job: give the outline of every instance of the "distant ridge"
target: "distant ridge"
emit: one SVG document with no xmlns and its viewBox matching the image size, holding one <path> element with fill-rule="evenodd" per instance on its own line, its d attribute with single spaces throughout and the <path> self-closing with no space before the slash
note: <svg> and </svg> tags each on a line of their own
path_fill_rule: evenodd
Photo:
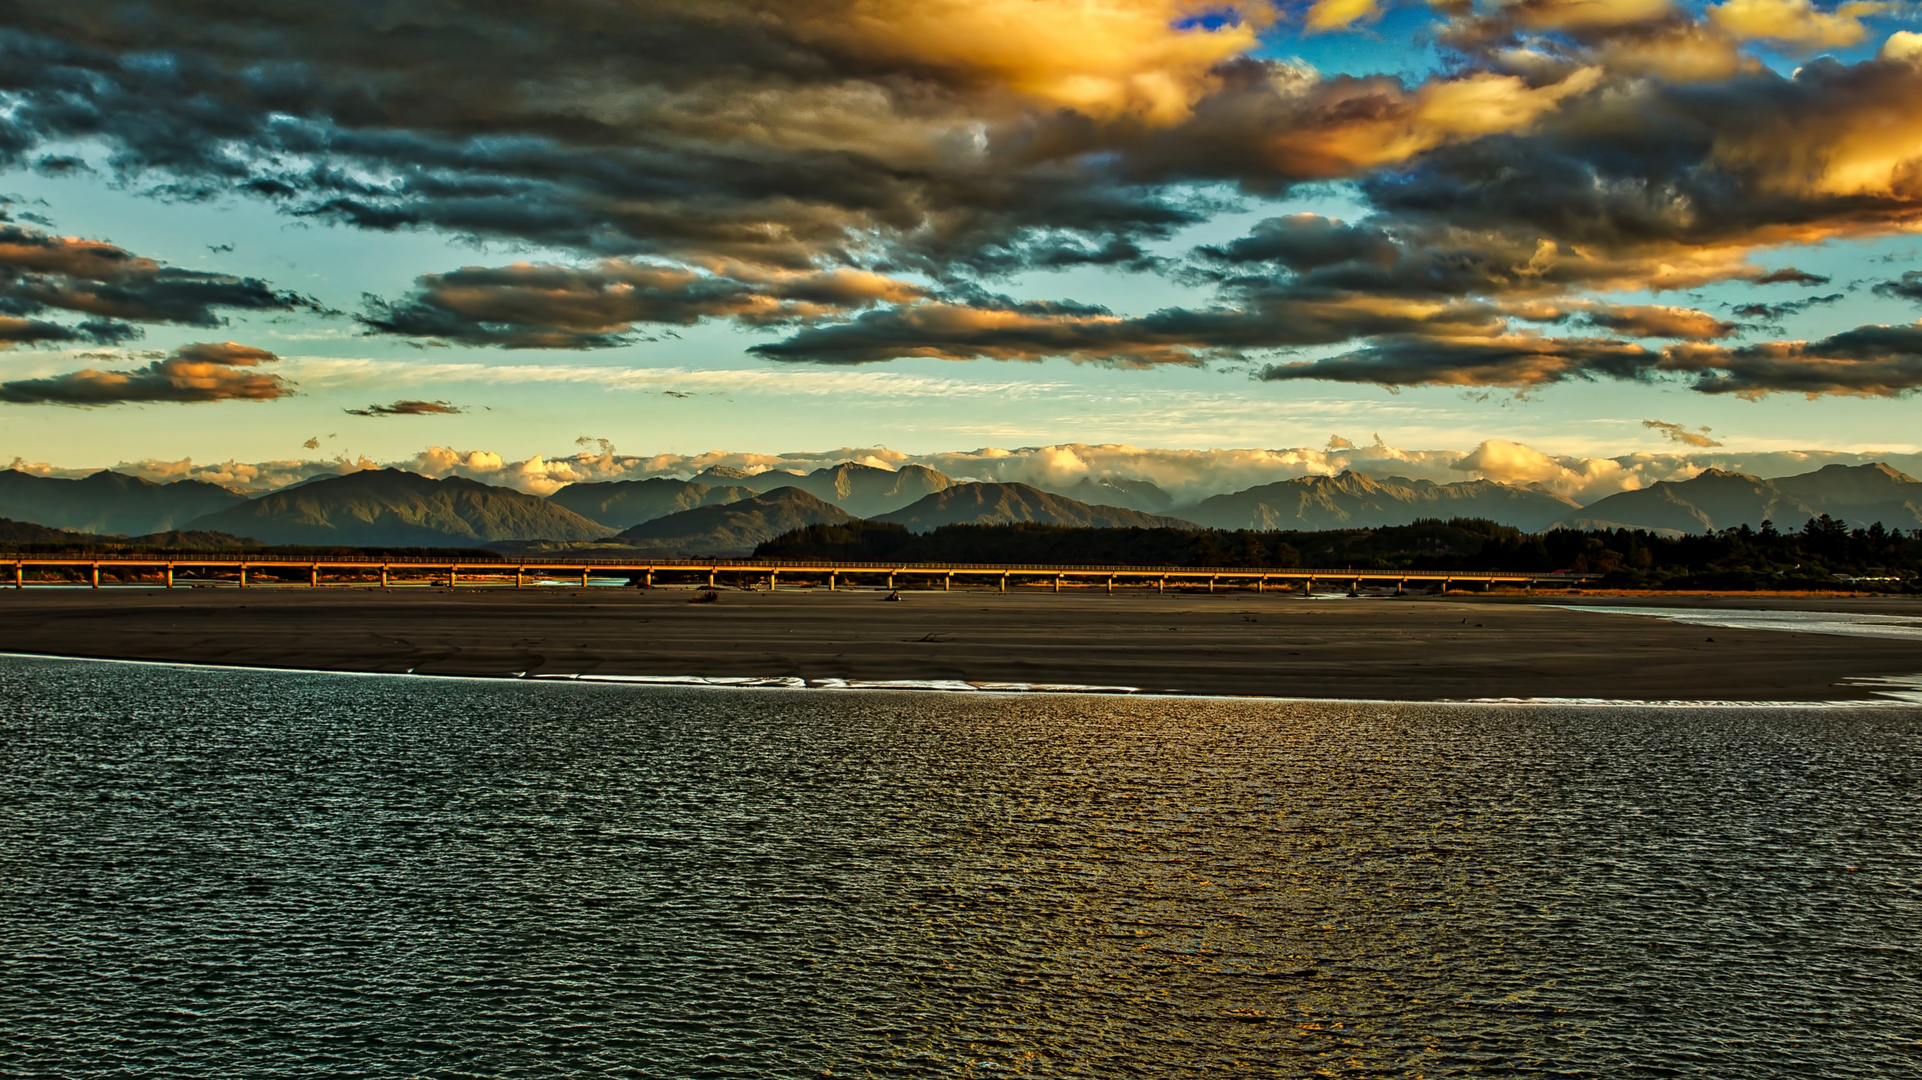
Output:
<svg viewBox="0 0 1922 1080">
<path fill-rule="evenodd" d="M 194 519 L 247 501 L 247 497 L 214 484 L 196 480 L 183 480 L 164 484 L 105 470 L 80 479 L 44 478 L 14 469 L 0 470 L 0 517 L 58 528 L 105 534 L 147 534 L 174 529 Z"/>
<path fill-rule="evenodd" d="M 960 483 L 928 496 L 900 510 L 877 516 L 875 520 L 903 525 L 915 532 L 926 532 L 950 524 L 997 524 L 1029 522 L 1066 526 L 1109 528 L 1117 527 L 1194 529 L 1195 523 L 1174 517 L 1149 514 L 1123 507 L 1092 505 L 1023 484 L 981 483 Z"/>
<path fill-rule="evenodd" d="M 839 524 L 854 520 L 853 515 L 797 487 L 783 487 L 748 499 L 697 508 L 646 522 L 621 533 L 611 541 L 628 549 L 664 555 L 730 556 L 751 554 L 758 545 L 779 535 L 813 524 Z"/>
<path fill-rule="evenodd" d="M 548 496 L 548 501 L 598 523 L 616 529 L 625 529 L 647 521 L 703 506 L 730 503 L 754 496 L 758 490 L 744 486 L 717 486 L 668 478 L 651 478 L 646 480 L 578 483 L 568 485 Z"/>
<path fill-rule="evenodd" d="M 178 550 L 225 550 L 262 547 L 259 541 L 223 533 L 198 531 L 170 531 L 134 536 L 92 533 L 54 528 L 32 523 L 0 518 L 0 548 L 144 548 Z"/>
<path fill-rule="evenodd" d="M 510 540 L 586 541 L 605 537 L 615 530 L 534 496 L 457 477 L 437 480 L 396 469 L 352 473 L 276 492 L 193 521 L 189 527 L 248 534 L 271 544 L 339 544 L 363 546 L 443 546 Z"/>
<path fill-rule="evenodd" d="M 1056 493 L 1092 505 L 1111 505 L 1152 513 L 1160 513 L 1175 510 L 1175 499 L 1151 481 L 1117 477 L 1085 477 L 1076 484 Z"/>
<path fill-rule="evenodd" d="M 860 517 L 871 517 L 907 506 L 925 496 L 952 486 L 956 482 L 939 472 L 919 465 L 907 465 L 897 471 L 853 462 L 844 462 L 805 474 L 777 470 L 755 474 L 727 467 L 714 467 L 694 477 L 691 482 L 712 485 L 738 485 L 764 493 L 783 487 L 795 487 Z"/>
<path fill-rule="evenodd" d="M 1805 475 L 1767 479 L 1709 468 L 1688 481 L 1659 482 L 1644 489 L 1608 496 L 1559 522 L 1571 528 L 1635 528 L 1672 533 L 1699 533 L 1746 525 L 1757 529 L 1765 519 L 1783 531 L 1799 529 L 1811 519 L 1826 513 L 1851 527 L 1865 527 L 1879 521 L 1886 526 L 1912 528 L 1922 524 L 1922 482 L 1884 465 L 1847 466 L 1836 464 Z"/>
<path fill-rule="evenodd" d="M 1180 511 L 1182 515 L 1206 526 L 1225 529 L 1308 530 L 1395 526 L 1431 518 L 1481 518 L 1529 531 L 1537 531 L 1578 509 L 1577 503 L 1541 488 L 1519 487 L 1481 479 L 1448 484 L 1394 477 L 1378 480 L 1358 472 L 1348 471 L 1336 476 L 1304 477 L 1214 497 Z"/>
</svg>

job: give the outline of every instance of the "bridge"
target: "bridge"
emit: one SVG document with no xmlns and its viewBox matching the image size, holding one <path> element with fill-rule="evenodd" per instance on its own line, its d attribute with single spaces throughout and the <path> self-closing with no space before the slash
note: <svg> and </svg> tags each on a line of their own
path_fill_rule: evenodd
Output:
<svg viewBox="0 0 1922 1080">
<path fill-rule="evenodd" d="M 10 569 L 13 589 L 44 586 L 233 587 L 526 587 L 533 585 L 611 583 L 708 587 L 824 587 L 831 592 L 845 585 L 951 589 L 957 584 L 998 588 L 1081 588 L 1188 589 L 1314 590 L 1319 585 L 1357 593 L 1364 588 L 1440 590 L 1579 586 L 1593 579 L 1587 574 L 1484 570 L 1387 570 L 1141 566 L 934 564 L 735 560 L 464 560 L 425 557 L 242 555 L 169 555 L 72 556 L 39 555 L 0 556 L 0 574 Z"/>
</svg>

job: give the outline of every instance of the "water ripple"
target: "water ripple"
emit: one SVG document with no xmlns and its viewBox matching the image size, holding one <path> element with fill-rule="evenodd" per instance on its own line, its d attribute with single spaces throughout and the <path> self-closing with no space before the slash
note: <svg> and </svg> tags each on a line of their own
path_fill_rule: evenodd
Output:
<svg viewBox="0 0 1922 1080">
<path fill-rule="evenodd" d="M 1922 1058 L 1917 861 L 1922 854 L 1922 713 L 1905 710 L 1632 710 L 764 691 L 364 678 L 6 658 L 0 669 L 0 1074 L 145 1077 L 936 1076 L 1917 1076 Z"/>
</svg>

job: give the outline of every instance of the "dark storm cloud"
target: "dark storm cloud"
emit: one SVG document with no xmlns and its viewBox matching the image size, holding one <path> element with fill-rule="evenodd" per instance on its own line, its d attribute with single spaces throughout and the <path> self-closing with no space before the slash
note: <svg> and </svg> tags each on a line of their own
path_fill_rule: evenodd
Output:
<svg viewBox="0 0 1922 1080">
<path fill-rule="evenodd" d="M 96 406 L 129 403 L 199 403 L 232 400 L 271 401 L 293 392 L 281 376 L 258 370 L 260 365 L 276 362 L 279 358 L 271 352 L 230 342 L 188 344 L 145 366 L 128 370 L 88 369 L 46 378 L 0 382 L 0 403 Z"/>
</svg>

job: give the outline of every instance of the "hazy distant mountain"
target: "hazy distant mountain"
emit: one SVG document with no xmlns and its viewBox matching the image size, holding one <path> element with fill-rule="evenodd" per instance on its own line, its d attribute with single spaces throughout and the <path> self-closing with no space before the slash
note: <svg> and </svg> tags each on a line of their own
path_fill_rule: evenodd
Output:
<svg viewBox="0 0 1922 1080">
<path fill-rule="evenodd" d="M 53 528 L 37 524 L 0 518 L 0 547 L 13 548 L 25 547 L 114 548 L 130 547 L 199 550 L 254 548 L 262 546 L 258 541 L 223 533 L 196 531 L 191 532 L 173 531 L 133 536 L 94 533 Z"/>
<path fill-rule="evenodd" d="M 1878 520 L 1889 526 L 1912 528 L 1922 524 L 1922 483 L 1883 464 L 1859 466 L 1831 465 L 1810 474 L 1766 480 L 1710 468 L 1689 481 L 1655 483 L 1648 488 L 1609 496 L 1565 518 L 1563 523 L 1576 528 L 1638 528 L 1677 533 L 1700 533 L 1770 520 L 1783 532 L 1801 528 L 1810 518 L 1827 513 L 1853 527 L 1864 527 Z"/>
<path fill-rule="evenodd" d="M 164 484 L 105 470 L 77 480 L 40 477 L 12 469 L 0 471 L 0 517 L 65 529 L 114 534 L 146 534 L 173 529 L 198 517 L 248 501 L 246 497 L 211 483 L 191 479 Z"/>
<path fill-rule="evenodd" d="M 1076 484 L 1056 493 L 1088 504 L 1118 506 L 1153 513 L 1166 512 L 1174 508 L 1174 499 L 1157 485 L 1148 481 L 1115 477 L 1086 477 Z"/>
<path fill-rule="evenodd" d="M 270 544 L 340 544 L 366 546 L 447 546 L 507 540 L 583 541 L 606 537 L 615 530 L 538 497 L 461 478 L 432 479 L 396 469 L 362 471 L 280 491 L 192 521 L 191 527 L 253 535 Z"/>
<path fill-rule="evenodd" d="M 1392 477 L 1379 480 L 1351 471 L 1335 476 L 1310 476 L 1217 496 L 1180 511 L 1183 516 L 1204 525 L 1223 529 L 1314 530 L 1403 525 L 1424 518 L 1484 518 L 1533 532 L 1579 509 L 1576 503 L 1542 488 L 1519 487 L 1483 480 L 1446 484 Z"/>
<path fill-rule="evenodd" d="M 802 489 L 857 516 L 871 517 L 904 507 L 925 496 L 951 486 L 955 482 L 938 471 L 910 464 L 897 471 L 845 461 L 804 475 L 785 471 L 772 471 L 751 475 L 736 469 L 718 466 L 694 477 L 692 482 L 714 485 L 733 484 L 764 492 L 790 486 Z"/>
<path fill-rule="evenodd" d="M 1195 528 L 1191 522 L 1171 517 L 1154 515 L 1118 506 L 1092 505 L 1023 484 L 960 483 L 928 496 L 903 509 L 878 516 L 874 520 L 904 525 L 914 532 L 926 532 L 948 524 L 996 524 L 1016 522 L 1031 522 L 1080 527 Z"/>
<path fill-rule="evenodd" d="M 717 487 L 702 483 L 665 478 L 653 478 L 644 480 L 569 484 L 548 496 L 548 501 L 596 522 L 617 529 L 625 529 L 647 521 L 703 506 L 731 503 L 755 496 L 757 489 L 736 485 Z"/>
<path fill-rule="evenodd" d="M 820 523 L 838 524 L 853 520 L 853 515 L 799 488 L 789 486 L 727 504 L 705 506 L 649 521 L 624 531 L 611 541 L 631 549 L 663 555 L 710 556 L 748 556 L 760 543 L 804 526 Z"/>
</svg>

